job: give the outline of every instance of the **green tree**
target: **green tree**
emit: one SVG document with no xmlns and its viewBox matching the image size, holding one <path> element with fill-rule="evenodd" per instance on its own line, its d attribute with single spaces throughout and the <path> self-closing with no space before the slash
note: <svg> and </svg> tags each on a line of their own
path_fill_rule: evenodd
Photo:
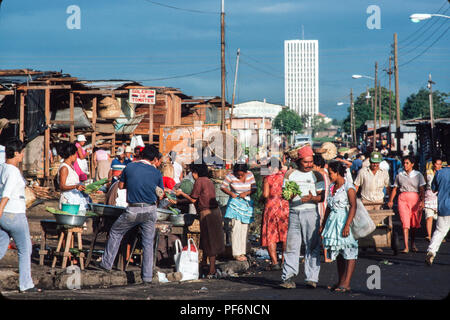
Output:
<svg viewBox="0 0 450 320">
<path fill-rule="evenodd" d="M 290 109 L 284 109 L 278 113 L 273 122 L 273 127 L 281 132 L 280 133 L 285 135 L 290 136 L 295 132 L 298 133 L 302 132 L 303 128 L 303 122 L 300 116 L 294 111 Z"/>
<path fill-rule="evenodd" d="M 423 118 L 430 119 L 429 96 L 429 92 L 426 88 L 421 88 L 417 93 L 413 93 L 407 98 L 405 103 L 403 107 L 403 119 Z M 434 118 L 443 118 L 450 117 L 450 103 L 444 101 L 450 94 L 437 91 L 433 91 L 433 102 Z"/>
<path fill-rule="evenodd" d="M 325 118 L 321 116 L 317 115 L 312 115 L 314 116 L 308 115 L 303 115 L 301 118 L 303 123 L 305 123 L 310 122 L 312 130 L 312 137 L 315 137 L 316 133 L 323 131 L 327 129 L 331 126 L 331 122 L 325 122 Z"/>
<path fill-rule="evenodd" d="M 374 112 L 372 108 L 371 101 L 366 99 L 367 92 L 363 92 L 358 96 L 354 102 L 355 122 L 356 128 L 360 128 L 367 120 L 374 120 Z M 389 120 L 389 90 L 381 86 L 381 119 L 384 120 Z M 350 133 L 350 105 L 347 109 L 348 115 L 344 120 L 342 128 L 345 132 Z M 391 119 L 392 123 L 395 123 L 395 96 L 393 92 L 391 94 Z M 374 99 L 375 93 L 374 87 L 369 89 L 370 96 Z M 377 121 L 379 118 L 379 109 L 377 109 Z M 380 99 L 379 93 L 377 99 Z"/>
</svg>

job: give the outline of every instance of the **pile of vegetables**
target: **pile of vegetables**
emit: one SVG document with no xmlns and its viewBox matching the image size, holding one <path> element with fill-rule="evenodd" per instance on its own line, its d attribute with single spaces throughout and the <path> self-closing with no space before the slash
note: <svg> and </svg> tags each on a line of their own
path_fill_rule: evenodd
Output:
<svg viewBox="0 0 450 320">
<path fill-rule="evenodd" d="M 86 188 L 84 192 L 87 194 L 98 191 L 102 186 L 108 182 L 108 178 L 104 178 L 104 179 L 99 180 L 90 184 L 86 186 Z"/>
<path fill-rule="evenodd" d="M 297 183 L 293 181 L 288 181 L 284 184 L 286 185 L 283 187 L 282 195 L 285 200 L 291 200 L 292 197 L 296 195 L 301 196 L 301 192 L 299 187 Z"/>
</svg>

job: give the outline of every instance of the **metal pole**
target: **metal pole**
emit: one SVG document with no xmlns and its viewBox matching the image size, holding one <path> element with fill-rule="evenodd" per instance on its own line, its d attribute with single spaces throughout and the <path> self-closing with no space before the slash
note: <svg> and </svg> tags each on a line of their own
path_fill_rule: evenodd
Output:
<svg viewBox="0 0 450 320">
<path fill-rule="evenodd" d="M 221 15 L 221 130 L 225 132 L 225 31 L 224 29 L 225 23 L 224 0 L 222 0 Z"/>
<path fill-rule="evenodd" d="M 434 129 L 434 115 L 433 104 L 432 85 L 436 83 L 432 81 L 431 74 L 429 74 L 428 86 L 429 90 L 429 101 L 430 115 L 431 135 L 431 147 L 432 155 L 434 155 L 435 148 Z"/>
<path fill-rule="evenodd" d="M 234 107 L 235 95 L 237 80 L 238 68 L 239 64 L 240 50 L 238 47 L 237 54 L 236 66 L 234 83 L 233 92 L 232 101 L 230 117 L 230 130 L 231 132 L 232 124 L 232 120 Z"/>
</svg>

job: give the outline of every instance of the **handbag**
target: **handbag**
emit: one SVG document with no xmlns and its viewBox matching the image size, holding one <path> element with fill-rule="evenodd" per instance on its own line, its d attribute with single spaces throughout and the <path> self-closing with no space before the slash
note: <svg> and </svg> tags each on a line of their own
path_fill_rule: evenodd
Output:
<svg viewBox="0 0 450 320">
<path fill-rule="evenodd" d="M 355 215 L 352 221 L 350 228 L 354 238 L 357 239 L 363 238 L 367 236 L 373 232 L 376 228 L 376 226 L 369 214 L 367 210 L 361 200 L 361 199 L 357 198 L 356 203 L 357 201 L 357 206 Z"/>
<path fill-rule="evenodd" d="M 180 240 L 176 239 L 175 246 L 176 252 L 174 256 L 176 271 L 181 273 L 182 277 L 181 281 L 194 280 L 198 280 L 199 276 L 199 266 L 198 251 L 193 239 L 189 237 L 187 246 L 183 248 Z"/>
</svg>

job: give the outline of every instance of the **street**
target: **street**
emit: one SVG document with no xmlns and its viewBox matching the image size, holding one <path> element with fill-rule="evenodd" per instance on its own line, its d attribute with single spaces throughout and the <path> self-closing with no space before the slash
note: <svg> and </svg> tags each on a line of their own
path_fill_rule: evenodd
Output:
<svg viewBox="0 0 450 320">
<path fill-rule="evenodd" d="M 265 271 L 261 268 L 250 268 L 247 274 L 223 279 L 201 280 L 189 282 L 177 282 L 147 285 L 132 285 L 102 289 L 62 290 L 47 290 L 42 293 L 21 294 L 16 291 L 2 292 L 4 298 L 14 300 L 146 300 L 243 300 L 248 301 L 271 300 L 400 300 L 440 300 L 448 297 L 450 290 L 449 268 L 450 264 L 450 242 L 443 243 L 432 267 L 427 266 L 424 262 L 427 243 L 422 237 L 417 243 L 419 252 L 393 256 L 391 249 L 385 249 L 383 253 L 376 253 L 373 249 L 361 250 L 352 281 L 352 291 L 348 293 L 336 293 L 328 291 L 327 286 L 335 283 L 337 279 L 336 263 L 324 263 L 322 259 L 319 283 L 317 289 L 308 289 L 303 283 L 303 264 L 300 265 L 301 272 L 296 279 L 297 289 L 284 289 L 278 287 L 282 271 Z M 374 270 L 379 266 L 379 288 L 368 289 L 368 285 L 378 287 L 374 277 Z"/>
</svg>

